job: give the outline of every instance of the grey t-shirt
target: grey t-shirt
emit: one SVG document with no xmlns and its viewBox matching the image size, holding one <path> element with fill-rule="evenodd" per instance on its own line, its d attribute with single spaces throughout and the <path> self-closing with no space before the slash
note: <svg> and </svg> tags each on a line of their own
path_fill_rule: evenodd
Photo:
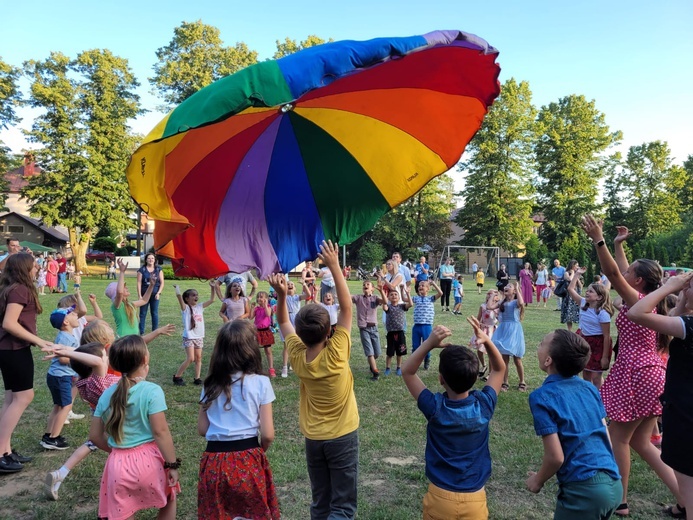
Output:
<svg viewBox="0 0 693 520">
<path fill-rule="evenodd" d="M 395 305 L 388 304 L 386 312 L 386 331 L 403 331 L 405 328 L 405 314 L 407 310 L 406 305 L 407 304 L 402 303 Z"/>
</svg>

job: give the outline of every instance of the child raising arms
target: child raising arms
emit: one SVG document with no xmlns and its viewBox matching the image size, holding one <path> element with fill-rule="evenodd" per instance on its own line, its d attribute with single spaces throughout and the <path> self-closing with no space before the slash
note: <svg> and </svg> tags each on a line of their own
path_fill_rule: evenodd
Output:
<svg viewBox="0 0 693 520">
<path fill-rule="evenodd" d="M 254 319 L 255 326 L 257 331 L 257 341 L 260 347 L 264 348 L 268 364 L 269 374 L 272 378 L 276 377 L 276 373 L 273 367 L 273 359 L 271 347 L 275 342 L 274 336 L 270 329 L 272 318 L 272 310 L 269 304 L 269 297 L 267 292 L 260 290 L 257 294 L 257 301 L 252 306 L 251 311 L 251 315 Z"/>
<path fill-rule="evenodd" d="M 224 323 L 228 321 L 232 321 L 236 319 L 245 319 L 250 317 L 250 306 L 248 300 L 244 295 L 242 286 L 240 281 L 233 281 L 228 287 L 226 293 L 226 298 L 222 301 L 222 305 L 219 314 Z"/>
<path fill-rule="evenodd" d="M 329 338 L 330 326 L 328 312 L 321 305 L 305 305 L 295 318 L 296 329 L 290 324 L 286 303 L 286 280 L 282 274 L 273 274 L 269 280 L 278 295 L 277 313 L 279 326 L 286 339 L 292 366 L 300 381 L 299 427 L 306 439 L 305 446 L 308 472 L 312 491 L 311 518 L 354 518 L 357 510 L 358 442 L 359 415 L 354 390 L 354 379 L 349 364 L 351 349 L 352 304 L 348 287 L 339 265 L 337 244 L 323 241 L 320 247 L 320 258 L 332 273 L 338 298 L 341 304 L 335 334 Z"/>
<path fill-rule="evenodd" d="M 506 392 L 509 387 L 508 382 L 510 357 L 512 356 L 518 373 L 519 380 L 518 391 L 526 392 L 526 384 L 524 378 L 524 369 L 522 361 L 525 351 L 525 342 L 524 333 L 521 322 L 523 318 L 525 303 L 515 282 L 506 285 L 503 290 L 503 298 L 499 303 L 491 301 L 487 303 L 487 309 L 500 311 L 499 318 L 500 322 L 494 334 L 494 341 L 506 364 L 505 375 L 501 390 Z"/>
<path fill-rule="evenodd" d="M 131 295 L 125 281 L 125 273 L 129 264 L 118 258 L 118 263 L 119 273 L 117 282 L 111 282 L 107 287 L 104 294 L 112 301 L 111 310 L 113 314 L 116 326 L 116 333 L 120 337 L 132 334 L 139 334 L 139 320 L 134 308 L 138 308 L 149 303 L 154 286 L 154 284 L 150 284 L 140 300 L 133 302 L 129 302 L 128 297 Z"/>
<path fill-rule="evenodd" d="M 445 518 L 450 520 L 475 518 L 480 520 L 488 518 L 485 484 L 491 474 L 491 458 L 489 448 L 489 424 L 497 402 L 497 395 L 503 380 L 504 364 L 501 356 L 491 340 L 480 328 L 480 323 L 473 318 L 469 318 L 479 342 L 484 344 L 488 352 L 491 371 L 487 384 L 481 391 L 473 390 L 479 369 L 478 359 L 473 352 L 465 347 L 443 343 L 453 333 L 443 325 L 435 327 L 428 339 L 415 351 L 405 363 L 402 371 L 404 382 L 428 421 L 425 459 L 426 463 L 426 475 L 430 482 L 428 491 L 423 500 L 423 519 Z M 424 358 L 435 348 L 442 348 L 439 367 L 439 381 L 446 393 L 432 393 L 418 376 L 417 371 Z"/>
<path fill-rule="evenodd" d="M 146 380 L 149 370 L 149 353 L 144 339 L 138 335 L 128 335 L 115 341 L 109 351 L 109 364 L 123 375 L 118 383 L 105 390 L 98 402 L 91 425 L 89 438 L 99 448 L 109 453 L 102 476 L 98 515 L 111 520 L 131 518 L 139 509 L 158 508 L 160 520 L 176 519 L 176 492 L 180 490 L 178 469 L 180 465 L 164 413 L 167 408 L 163 390 L 157 385 Z"/>
<path fill-rule="evenodd" d="M 599 393 L 593 385 L 576 377 L 584 368 L 590 357 L 590 347 L 584 339 L 565 329 L 559 329 L 544 336 L 537 351 L 540 368 L 549 375 L 542 386 L 529 395 L 529 404 L 534 420 L 535 432 L 542 437 L 544 449 L 542 465 L 536 473 L 531 473 L 526 482 L 527 489 L 536 494 L 555 473 L 559 486 L 559 490 L 554 519 L 575 518 L 590 520 L 609 519 L 621 502 L 623 487 L 607 431 L 605 419 L 606 415 Z"/>
<path fill-rule="evenodd" d="M 385 324 L 387 333 L 386 338 L 386 366 L 385 375 L 388 376 L 391 372 L 391 361 L 393 356 L 396 356 L 396 374 L 401 377 L 401 368 L 402 356 L 407 354 L 406 336 L 405 331 L 406 326 L 405 317 L 405 312 L 412 306 L 407 285 L 402 285 L 404 303 L 400 302 L 400 296 L 398 290 L 390 290 L 387 296 L 387 301 L 383 301 L 382 307 L 385 314 Z"/>
<path fill-rule="evenodd" d="M 207 446 L 200 462 L 198 490 L 198 518 L 244 518 L 278 520 L 280 515 L 271 469 L 265 453 L 274 439 L 272 406 L 275 396 L 269 378 L 262 374 L 262 362 L 253 325 L 247 321 L 236 320 L 223 325 L 218 334 L 201 397 L 197 431 L 207 439 Z"/>
<path fill-rule="evenodd" d="M 477 320 L 480 324 L 481 328 L 488 337 L 492 339 L 496 326 L 496 318 L 497 314 L 496 310 L 489 309 L 489 303 L 498 301 L 499 295 L 498 290 L 492 289 L 487 292 L 485 302 L 480 305 L 477 316 Z M 479 377 L 483 378 L 488 368 L 484 361 L 484 355 L 485 349 L 483 343 L 480 343 L 476 335 L 473 335 L 470 341 L 470 346 L 476 351 L 480 364 Z"/>
<path fill-rule="evenodd" d="M 205 327 L 204 323 L 203 310 L 214 303 L 215 298 L 216 280 L 210 281 L 211 291 L 210 299 L 201 304 L 198 303 L 199 299 L 198 292 L 194 289 L 188 289 L 181 295 L 179 285 L 174 285 L 175 292 L 182 312 L 183 328 L 183 347 L 187 356 L 173 377 L 173 384 L 177 386 L 184 386 L 183 374 L 190 364 L 194 361 L 195 369 L 195 376 L 193 384 L 198 385 L 202 384 L 201 376 L 202 354 L 204 343 Z"/>
<path fill-rule="evenodd" d="M 579 329 L 575 332 L 584 338 L 590 347 L 591 355 L 583 371 L 583 379 L 591 382 L 600 390 L 603 381 L 602 374 L 609 366 L 611 358 L 611 348 L 610 327 L 613 310 L 608 289 L 600 283 L 592 283 L 586 291 L 584 299 L 575 289 L 576 283 L 580 276 L 586 272 L 586 268 L 578 268 L 577 275 L 573 277 L 568 287 L 569 296 L 580 306 L 579 323 Z"/>
</svg>

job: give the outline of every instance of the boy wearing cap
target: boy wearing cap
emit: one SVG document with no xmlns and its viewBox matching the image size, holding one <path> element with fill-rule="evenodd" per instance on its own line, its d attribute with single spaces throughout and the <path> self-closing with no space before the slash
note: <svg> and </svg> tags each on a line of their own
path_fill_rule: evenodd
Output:
<svg viewBox="0 0 693 520">
<path fill-rule="evenodd" d="M 49 416 L 46 430 L 40 442 L 41 446 L 50 450 L 65 450 L 70 446 L 60 434 L 66 419 L 72 407 L 73 397 L 73 379 L 78 375 L 71 369 L 69 357 L 56 357 L 52 359 L 47 375 L 47 385 L 52 395 L 54 406 Z M 59 330 L 54 343 L 75 349 L 79 346 L 77 341 L 72 332 L 79 324 L 79 319 L 74 307 L 55 309 L 50 316 L 50 322 L 53 327 Z"/>
</svg>

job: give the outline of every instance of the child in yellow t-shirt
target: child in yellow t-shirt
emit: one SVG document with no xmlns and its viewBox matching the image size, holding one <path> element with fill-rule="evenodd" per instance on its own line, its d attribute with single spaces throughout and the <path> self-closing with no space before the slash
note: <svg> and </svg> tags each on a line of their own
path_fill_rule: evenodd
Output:
<svg viewBox="0 0 693 520">
<path fill-rule="evenodd" d="M 287 284 L 283 274 L 272 274 L 268 280 L 277 294 L 277 320 L 288 350 L 291 365 L 300 381 L 299 427 L 306 439 L 305 445 L 307 465 L 312 491 L 311 518 L 325 518 L 335 516 L 355 518 L 357 505 L 358 443 L 359 416 L 354 391 L 354 380 L 349 364 L 351 345 L 352 299 L 338 261 L 338 245 L 323 241 L 319 256 L 333 276 L 340 308 L 334 334 L 330 337 L 330 315 L 322 305 L 305 305 L 296 315 L 293 326 L 290 321 L 286 302 Z"/>
<path fill-rule="evenodd" d="M 476 273 L 475 277 L 477 286 L 478 294 L 481 294 L 481 290 L 483 289 L 484 285 L 485 275 L 484 273 L 480 268 Z"/>
</svg>

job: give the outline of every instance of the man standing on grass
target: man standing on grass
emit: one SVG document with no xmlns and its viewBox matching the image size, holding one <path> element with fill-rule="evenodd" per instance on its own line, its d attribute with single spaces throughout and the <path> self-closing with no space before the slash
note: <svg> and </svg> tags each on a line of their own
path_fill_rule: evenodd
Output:
<svg viewBox="0 0 693 520">
<path fill-rule="evenodd" d="M 56 261 L 59 267 L 58 270 L 58 292 L 63 293 L 67 293 L 68 289 L 67 282 L 67 260 L 59 251 L 56 255 Z"/>
<path fill-rule="evenodd" d="M 555 258 L 554 262 L 554 266 L 552 269 L 552 274 L 556 282 L 557 283 L 564 278 L 565 272 L 565 267 L 561 266 L 559 260 Z M 556 296 L 557 303 L 557 307 L 554 311 L 560 311 L 562 306 L 562 302 L 563 298 Z"/>
<path fill-rule="evenodd" d="M 7 249 L 7 253 L 1 256 L 0 257 L 0 272 L 4 269 L 6 263 L 9 256 L 21 252 L 21 247 L 19 241 L 15 238 L 10 237 L 6 241 Z"/>
</svg>

